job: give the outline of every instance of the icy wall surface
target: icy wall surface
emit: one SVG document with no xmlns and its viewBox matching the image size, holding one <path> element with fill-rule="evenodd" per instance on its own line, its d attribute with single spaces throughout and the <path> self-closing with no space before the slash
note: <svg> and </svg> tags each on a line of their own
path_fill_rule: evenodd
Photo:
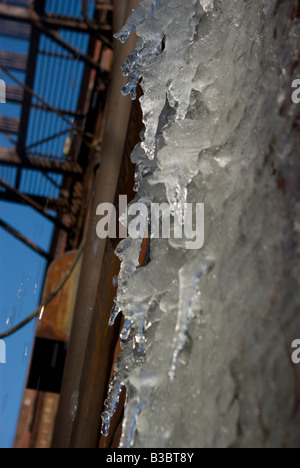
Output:
<svg viewBox="0 0 300 468">
<path fill-rule="evenodd" d="M 124 72 L 129 78 L 123 92 L 136 97 L 136 86 L 140 79 L 144 94 L 141 100 L 145 126 L 144 142 L 133 151 L 132 159 L 137 165 L 136 181 L 137 199 L 144 203 L 169 202 L 174 214 L 180 212 L 186 201 L 205 204 L 205 247 L 200 250 L 187 250 L 185 240 L 150 239 L 150 262 L 138 270 L 141 239 L 122 241 L 116 252 L 122 261 L 116 305 L 112 313 L 111 325 L 119 311 L 126 317 L 122 336 L 123 351 L 118 360 L 103 419 L 103 433 L 107 432 L 123 386 L 127 387 L 127 401 L 121 447 L 273 447 L 300 446 L 300 412 L 299 403 L 300 369 L 291 362 L 291 342 L 300 337 L 299 253 L 300 211 L 299 129 L 300 107 L 291 102 L 291 82 L 300 75 L 298 48 L 300 32 L 300 9 L 298 1 L 260 0 L 140 0 L 140 5 L 118 36 L 123 42 L 135 28 L 139 38 L 137 46 L 124 65 Z"/>
</svg>

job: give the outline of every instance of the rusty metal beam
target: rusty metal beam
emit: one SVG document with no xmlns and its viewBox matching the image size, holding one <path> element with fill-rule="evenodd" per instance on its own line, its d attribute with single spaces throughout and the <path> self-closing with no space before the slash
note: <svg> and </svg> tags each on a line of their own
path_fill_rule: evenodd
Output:
<svg viewBox="0 0 300 468">
<path fill-rule="evenodd" d="M 49 210 L 59 212 L 57 211 L 62 211 L 66 212 L 70 207 L 69 201 L 64 198 L 51 198 L 39 196 L 31 195 L 30 196 L 31 199 L 42 207 Z M 20 200 L 18 196 L 12 193 L 0 191 L 0 200 L 12 203 L 20 203 L 27 205 L 26 201 Z"/>
<path fill-rule="evenodd" d="M 79 50 L 74 47 L 69 43 L 61 38 L 57 32 L 52 30 L 44 25 L 40 22 L 36 21 L 38 22 L 35 22 L 35 27 L 37 27 L 41 33 L 45 34 L 48 37 L 75 56 L 76 56 L 86 63 L 86 65 L 96 69 L 100 69 L 100 65 L 91 58 L 86 55 Z"/>
<path fill-rule="evenodd" d="M 13 52 L 15 53 L 5 51 L 1 50 L 3 51 L 0 51 L 0 67 L 5 67 L 21 71 L 25 71 L 27 67 L 27 55 Z"/>
<path fill-rule="evenodd" d="M 0 177 L 0 186 L 4 187 L 7 191 L 14 194 L 19 201 L 21 203 L 26 204 L 32 208 L 43 216 L 47 219 L 55 224 L 65 231 L 69 231 L 69 228 L 66 226 L 55 217 L 51 215 L 40 205 L 36 202 L 29 196 L 23 193 L 11 186 L 2 179 Z"/>
<path fill-rule="evenodd" d="M 31 26 L 30 24 L 22 23 L 15 21 L 3 19 L 0 18 L 0 35 L 3 36 L 11 37 L 19 39 L 24 39 L 26 40 L 30 38 L 31 30 Z"/>
<path fill-rule="evenodd" d="M 83 119 L 87 116 L 86 115 L 81 113 L 82 112 L 69 110 L 68 109 L 54 108 L 49 109 L 49 106 L 41 104 L 32 103 L 31 107 L 38 110 L 45 111 L 62 114 L 66 116 L 72 117 L 74 118 Z"/>
<path fill-rule="evenodd" d="M 70 340 L 62 386 L 60 401 L 56 422 L 53 441 L 53 448 L 68 448 L 72 447 L 81 448 L 97 447 L 100 415 L 91 404 L 89 413 L 85 416 L 78 407 L 78 402 L 84 383 L 82 379 L 85 359 L 87 351 L 89 336 L 91 330 L 101 274 L 104 268 L 105 249 L 107 245 L 106 241 L 97 238 L 95 227 L 96 217 L 96 209 L 99 203 L 106 202 L 114 203 L 115 198 L 131 108 L 130 98 L 122 96 L 120 91 L 122 84 L 121 66 L 127 56 L 134 48 L 135 39 L 134 33 L 124 47 L 119 42 L 115 42 L 115 57 L 110 92 L 106 108 L 109 113 L 103 139 L 101 167 L 96 173 L 94 183 L 94 191 L 86 237 L 86 248 L 84 254 Z M 114 30 L 118 30 L 124 24 L 132 9 L 137 6 L 137 0 L 115 1 L 115 25 Z M 91 393 L 98 399 L 94 388 L 88 388 Z M 107 343 L 102 344 L 104 350 Z M 107 317 L 102 317 L 103 323 Z M 113 120 L 114 126 L 110 125 Z"/>
<path fill-rule="evenodd" d="M 50 14 L 43 14 L 39 15 L 36 11 L 27 8 L 2 4 L 0 4 L 0 18 L 28 23 L 45 25 L 46 27 L 54 29 L 64 28 L 72 31 L 85 32 L 90 33 L 91 31 L 86 22 L 79 18 Z M 104 32 L 111 31 L 111 26 L 106 23 L 99 24 L 93 23 L 99 32 Z"/>
<path fill-rule="evenodd" d="M 81 19 L 63 16 L 57 15 L 49 15 L 45 16 L 41 16 L 38 18 L 40 22 L 48 27 L 53 28 L 57 28 L 62 27 L 62 28 L 74 31 L 92 33 L 88 26 L 86 22 Z M 112 30 L 111 25 L 107 23 L 98 23 L 91 21 L 92 24 L 100 33 L 110 31 Z M 35 21 L 35 19 L 32 20 Z"/>
<path fill-rule="evenodd" d="M 110 1 L 111 0 L 96 0 L 96 9 L 103 11 L 113 11 L 114 7 Z"/>
<path fill-rule="evenodd" d="M 33 26 L 31 32 L 30 43 L 30 47 L 28 57 L 27 70 L 25 84 L 27 88 L 25 89 L 33 89 L 35 74 L 37 60 L 38 46 L 39 48 L 40 33 L 39 29 Z M 19 154 L 24 150 L 26 142 L 27 132 L 28 127 L 29 123 L 29 118 L 32 99 L 32 94 L 26 90 L 24 90 L 23 98 L 23 102 L 20 122 L 19 135 L 17 147 L 17 150 Z M 41 6 L 44 6 L 45 0 L 42 0 Z"/>
<path fill-rule="evenodd" d="M 20 121 L 19 119 L 6 117 L 0 116 L 0 132 L 7 133 L 11 133 L 18 134 L 19 132 Z"/>
<path fill-rule="evenodd" d="M 29 90 L 33 89 L 35 76 L 36 67 L 40 37 L 39 29 L 33 24 L 31 25 L 30 44 L 27 65 L 27 70 L 25 82 L 26 89 L 24 90 L 21 115 L 17 147 L 17 152 L 23 159 L 24 149 L 25 147 L 29 122 L 30 111 L 32 102 L 32 95 Z M 46 0 L 38 0 L 40 1 L 33 4 L 37 10 L 37 14 L 41 14 L 44 10 Z M 21 170 L 19 169 L 17 174 L 16 187 L 19 188 L 21 176 Z"/>
<path fill-rule="evenodd" d="M 42 55 L 47 57 L 51 57 L 58 58 L 64 60 L 74 60 L 75 57 L 74 54 L 61 53 L 48 51 L 43 50 L 39 50 L 39 55 Z"/>
<path fill-rule="evenodd" d="M 0 164 L 12 166 L 45 172 L 58 173 L 67 174 L 75 176 L 81 175 L 83 171 L 79 164 L 70 162 L 62 162 L 53 160 L 53 154 L 51 157 L 47 155 L 40 155 L 40 157 L 35 157 L 24 155 L 22 159 L 15 150 L 8 149 L 3 147 L 4 148 L 0 148 Z"/>
<path fill-rule="evenodd" d="M 13 102 L 18 104 L 22 104 L 24 92 L 22 87 L 7 84 L 6 87 L 6 100 L 9 102 Z"/>
<path fill-rule="evenodd" d="M 51 260 L 50 255 L 35 244 L 28 239 L 23 235 L 12 227 L 0 219 L 0 226 L 27 246 L 40 255 L 45 258 L 49 261 Z"/>
<path fill-rule="evenodd" d="M 18 104 L 22 104 L 24 97 L 24 90 L 22 87 L 13 85 L 6 85 L 6 98 L 7 102 L 12 102 Z M 70 117 L 79 118 L 85 118 L 86 116 L 82 113 L 78 111 L 66 110 L 68 109 L 53 108 L 49 109 L 49 108 L 46 104 L 42 104 L 32 103 L 31 106 L 32 108 L 55 113 L 60 113 Z M 0 67 L 6 65 L 1 64 L 1 58 L 0 61 Z M 0 54 L 1 56 L 1 51 Z"/>
</svg>

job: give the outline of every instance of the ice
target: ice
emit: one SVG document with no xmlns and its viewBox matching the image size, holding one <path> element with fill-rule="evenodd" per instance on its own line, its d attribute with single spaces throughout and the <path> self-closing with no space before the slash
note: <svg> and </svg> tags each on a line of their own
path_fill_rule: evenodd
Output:
<svg viewBox="0 0 300 468">
<path fill-rule="evenodd" d="M 121 333 L 122 352 L 118 358 L 103 417 L 103 432 L 108 433 L 111 419 L 118 404 L 121 388 L 126 387 L 126 403 L 121 447 L 189 448 L 198 447 L 266 447 L 299 446 L 300 416 L 295 390 L 300 382 L 299 368 L 292 367 L 289 351 L 292 342 L 300 336 L 299 307 L 299 244 L 299 191 L 300 175 L 298 154 L 300 107 L 292 103 L 292 83 L 300 74 L 298 55 L 299 19 L 295 2 L 280 2 L 276 0 L 226 1 L 214 0 L 140 0 L 140 4 L 118 36 L 123 43 L 135 28 L 138 38 L 137 45 L 124 64 L 123 73 L 129 78 L 123 93 L 135 98 L 138 82 L 144 88 L 141 103 L 145 127 L 141 143 L 133 151 L 132 160 L 136 165 L 135 186 L 137 203 L 168 203 L 174 216 L 185 222 L 184 207 L 186 203 L 205 203 L 205 245 L 197 251 L 187 249 L 186 239 L 149 238 L 150 257 L 144 265 L 139 265 L 143 238 L 122 240 L 116 251 L 122 263 L 118 281 L 118 290 L 110 320 L 111 326 L 120 312 L 124 315 L 124 327 Z M 146 236 L 148 218 L 142 223 Z"/>
<path fill-rule="evenodd" d="M 106 410 L 102 414 L 102 429 L 101 431 L 104 436 L 108 435 L 111 419 L 115 412 L 117 408 L 122 390 L 124 386 L 123 382 L 119 381 L 115 378 L 110 385 L 109 391 L 108 393 L 108 397 L 105 403 Z"/>
<path fill-rule="evenodd" d="M 188 329 L 191 321 L 194 316 L 194 312 L 193 308 L 196 295 L 201 277 L 206 274 L 213 265 L 213 259 L 206 258 L 204 261 L 197 257 L 196 258 L 184 265 L 179 271 L 179 298 L 177 320 L 175 331 L 175 334 L 173 346 L 173 357 L 169 373 L 171 381 L 175 379 L 178 362 L 181 353 L 186 343 Z"/>
<path fill-rule="evenodd" d="M 205 12 L 207 12 L 213 10 L 214 6 L 214 1 L 212 0 L 199 0 L 202 7 Z"/>
<path fill-rule="evenodd" d="M 136 428 L 137 419 L 139 415 L 143 408 L 147 403 L 145 399 L 141 400 L 141 402 L 138 398 L 130 408 L 131 411 L 128 410 L 126 416 L 128 422 L 124 424 L 125 429 L 122 434 L 122 437 L 120 443 L 120 448 L 131 448 L 134 442 L 134 439 Z"/>
</svg>

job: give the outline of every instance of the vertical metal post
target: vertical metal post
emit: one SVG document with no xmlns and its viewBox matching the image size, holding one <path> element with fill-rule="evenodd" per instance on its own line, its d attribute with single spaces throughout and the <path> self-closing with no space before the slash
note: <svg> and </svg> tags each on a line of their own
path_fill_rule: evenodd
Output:
<svg viewBox="0 0 300 468">
<path fill-rule="evenodd" d="M 122 96 L 120 91 L 123 80 L 120 67 L 135 45 L 135 38 L 134 34 L 124 47 L 119 42 L 115 42 L 115 52 L 111 86 L 107 104 L 106 122 L 103 137 L 101 165 L 95 177 L 94 194 L 86 237 L 87 241 L 83 261 L 74 316 L 61 393 L 60 401 L 53 440 L 53 448 L 69 448 L 73 446 L 80 448 L 96 447 L 97 434 L 80 442 L 76 435 L 71 439 L 78 411 L 78 403 L 80 399 L 80 392 L 81 382 L 88 341 L 98 290 L 99 281 L 103 270 L 104 255 L 107 241 L 98 239 L 96 233 L 96 209 L 99 204 L 105 202 L 114 202 L 124 148 L 131 108 L 131 98 Z M 116 31 L 124 25 L 132 9 L 137 6 L 137 0 L 115 0 L 115 23 L 114 30 Z"/>
</svg>

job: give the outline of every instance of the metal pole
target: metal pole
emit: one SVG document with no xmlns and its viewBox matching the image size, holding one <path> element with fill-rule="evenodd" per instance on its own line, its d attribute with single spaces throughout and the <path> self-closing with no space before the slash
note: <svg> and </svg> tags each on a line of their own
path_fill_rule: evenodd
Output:
<svg viewBox="0 0 300 468">
<path fill-rule="evenodd" d="M 84 254 L 75 310 L 61 393 L 60 401 L 53 438 L 53 448 L 87 447 L 92 446 L 96 448 L 98 434 L 93 434 L 93 440 L 88 439 L 80 442 L 75 433 L 72 441 L 72 435 L 78 411 L 78 403 L 80 399 L 80 389 L 84 363 L 95 305 L 98 293 L 99 282 L 103 268 L 106 240 L 98 239 L 96 233 L 96 209 L 99 204 L 105 202 L 114 203 L 131 109 L 131 102 L 129 97 L 123 97 L 120 91 L 123 80 L 120 68 L 125 59 L 135 46 L 135 38 L 134 34 L 124 47 L 119 42 L 115 42 L 115 52 L 111 86 L 107 106 L 106 122 L 103 137 L 101 165 L 95 177 L 95 188 L 87 233 L 87 242 Z M 132 9 L 137 6 L 137 0 L 117 0 L 115 4 L 115 31 L 121 28 L 125 23 Z"/>
</svg>

